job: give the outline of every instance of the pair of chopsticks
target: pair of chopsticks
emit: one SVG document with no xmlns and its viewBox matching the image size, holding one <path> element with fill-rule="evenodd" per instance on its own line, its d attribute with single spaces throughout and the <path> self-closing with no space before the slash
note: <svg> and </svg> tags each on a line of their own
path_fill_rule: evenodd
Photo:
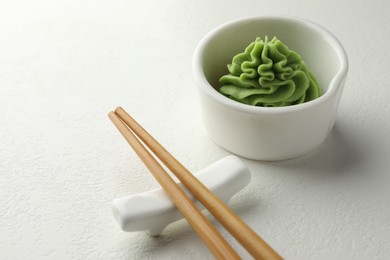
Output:
<svg viewBox="0 0 390 260">
<path fill-rule="evenodd" d="M 224 203 L 195 177 L 124 110 L 119 106 L 114 112 L 110 112 L 108 116 L 126 140 L 131 146 L 168 195 L 172 201 L 187 220 L 188 222 L 214 255 L 217 259 L 240 259 L 239 256 L 187 195 L 175 182 L 147 149 L 145 144 L 155 155 L 209 211 L 255 259 L 283 259 Z"/>
</svg>

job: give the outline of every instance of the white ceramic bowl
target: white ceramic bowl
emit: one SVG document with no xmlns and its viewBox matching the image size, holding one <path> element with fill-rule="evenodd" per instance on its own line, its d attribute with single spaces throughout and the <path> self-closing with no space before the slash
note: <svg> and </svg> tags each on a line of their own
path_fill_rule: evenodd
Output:
<svg viewBox="0 0 390 260">
<path fill-rule="evenodd" d="M 342 46 L 335 36 L 322 27 L 311 22 L 297 18 L 289 17 L 256 17 L 237 20 L 222 25 L 208 33 L 200 42 L 195 51 L 193 59 L 193 70 L 199 93 L 201 114 L 205 129 L 216 143 L 231 152 L 246 158 L 260 160 L 280 160 L 292 158 L 305 154 L 322 143 L 332 128 L 336 118 L 337 110 L 348 70 L 348 63 L 347 56 Z M 257 37 L 267 36 L 271 39 L 276 36 L 291 49 L 299 53 L 309 68 L 317 78 L 324 93 L 321 97 L 309 102 L 297 105 L 284 107 L 259 107 L 243 104 L 232 100 L 220 94 L 217 90 L 220 86 L 218 81 L 221 76 L 227 73 L 226 67 L 231 61 L 233 56 L 243 51 Z"/>
</svg>

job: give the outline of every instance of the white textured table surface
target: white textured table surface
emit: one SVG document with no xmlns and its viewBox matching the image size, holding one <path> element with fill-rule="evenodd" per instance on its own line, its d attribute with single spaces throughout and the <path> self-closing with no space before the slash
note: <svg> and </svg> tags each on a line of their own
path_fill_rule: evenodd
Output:
<svg viewBox="0 0 390 260">
<path fill-rule="evenodd" d="M 184 220 L 167 227 L 160 238 L 152 238 L 144 233 L 125 233 L 120 230 L 110 211 L 110 203 L 114 198 L 155 188 L 157 184 L 105 115 L 119 104 L 127 110 L 192 171 L 197 171 L 229 154 L 211 141 L 201 126 L 191 68 L 192 53 L 197 43 L 205 33 L 224 22 L 244 16 L 287 14 L 303 17 L 326 27 L 340 39 L 349 56 L 350 70 L 334 131 L 318 152 L 306 157 L 288 161 L 271 163 L 243 160 L 252 171 L 253 181 L 232 200 L 231 207 L 286 259 L 390 259 L 390 90 L 389 82 L 390 2 L 378 1 L 185 1 L 174 0 L 166 1 L 7 1 L 0 1 L 0 259 L 213 259 L 211 254 Z M 246 259 L 247 254 L 232 238 L 227 238 Z"/>
</svg>

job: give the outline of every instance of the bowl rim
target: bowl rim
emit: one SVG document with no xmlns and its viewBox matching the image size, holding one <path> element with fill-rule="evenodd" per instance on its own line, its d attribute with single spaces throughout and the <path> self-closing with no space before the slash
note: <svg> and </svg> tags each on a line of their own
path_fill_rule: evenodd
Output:
<svg viewBox="0 0 390 260">
<path fill-rule="evenodd" d="M 348 60 L 346 52 L 338 39 L 329 31 L 323 27 L 313 22 L 302 18 L 291 16 L 255 16 L 236 19 L 225 23 L 215 28 L 206 34 L 200 41 L 196 47 L 194 52 L 192 65 L 194 77 L 198 87 L 211 98 L 223 105 L 242 112 L 253 114 L 286 114 L 308 109 L 318 105 L 330 99 L 337 92 L 338 88 L 342 86 L 342 81 L 345 80 L 348 70 Z M 319 97 L 311 101 L 291 106 L 277 107 L 263 107 L 244 104 L 233 100 L 223 95 L 213 88 L 206 78 L 202 68 L 202 54 L 211 39 L 222 30 L 236 24 L 254 21 L 260 21 L 258 20 L 267 21 L 277 21 L 292 22 L 302 26 L 307 27 L 320 33 L 328 42 L 332 46 L 339 58 L 340 62 L 340 68 L 335 74 L 329 83 L 329 87 L 325 93 Z"/>
</svg>

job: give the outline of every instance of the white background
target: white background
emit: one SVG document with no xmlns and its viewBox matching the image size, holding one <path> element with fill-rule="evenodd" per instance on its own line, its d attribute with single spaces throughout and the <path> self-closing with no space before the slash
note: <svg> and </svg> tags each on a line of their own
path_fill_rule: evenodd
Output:
<svg viewBox="0 0 390 260">
<path fill-rule="evenodd" d="M 334 130 L 318 151 L 299 159 L 272 163 L 244 160 L 253 173 L 252 182 L 231 201 L 231 207 L 286 259 L 390 259 L 390 133 L 389 79 L 390 5 L 388 1 L 287 1 L 182 1 L 178 0 L 156 1 L 50 1 L 22 1 L 2 0 L 0 4 L 0 259 L 213 259 L 211 254 L 184 220 L 170 226 L 156 239 L 144 233 L 125 233 L 120 230 L 110 211 L 110 203 L 114 198 L 156 188 L 157 184 L 105 115 L 120 104 L 194 173 L 229 154 L 211 141 L 201 125 L 191 65 L 193 51 L 198 41 L 211 29 L 230 20 L 247 16 L 288 14 L 308 19 L 327 28 L 340 39 L 349 57 L 350 69 Z M 216 225 L 245 259 L 249 256 L 221 227 Z"/>
</svg>

